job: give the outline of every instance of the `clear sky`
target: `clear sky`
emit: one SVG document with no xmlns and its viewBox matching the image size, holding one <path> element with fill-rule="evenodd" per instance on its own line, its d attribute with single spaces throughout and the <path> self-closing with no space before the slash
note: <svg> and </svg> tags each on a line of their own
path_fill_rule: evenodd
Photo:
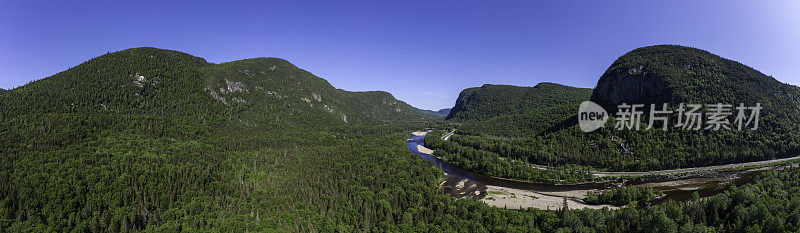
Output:
<svg viewBox="0 0 800 233">
<path fill-rule="evenodd" d="M 182 2 L 150 1 L 16 1 L 0 0 L 0 88 L 10 89 L 54 74 L 106 53 L 134 47 L 148 46 L 183 51 L 216 63 L 256 57 L 281 57 L 327 80 L 338 88 L 354 91 L 385 90 L 416 107 L 435 110 L 452 106 L 460 90 L 486 83 L 532 86 L 540 82 L 552 82 L 581 87 L 593 87 L 606 68 L 618 57 L 635 48 L 654 44 L 678 44 L 700 48 L 750 66 L 785 83 L 800 84 L 800 1 L 674 1 L 361 1 L 263 1 L 243 2 L 221 1 L 188 1 Z"/>
</svg>

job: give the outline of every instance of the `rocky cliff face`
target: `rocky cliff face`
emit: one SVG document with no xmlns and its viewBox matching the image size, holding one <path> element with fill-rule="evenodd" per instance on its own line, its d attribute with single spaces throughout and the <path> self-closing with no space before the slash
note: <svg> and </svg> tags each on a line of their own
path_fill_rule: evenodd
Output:
<svg viewBox="0 0 800 233">
<path fill-rule="evenodd" d="M 598 103 L 609 111 L 616 111 L 616 107 L 622 103 L 635 104 L 665 103 L 676 104 L 681 102 L 681 98 L 674 95 L 667 82 L 659 78 L 657 74 L 650 72 L 646 66 L 642 64 L 634 64 L 622 62 L 618 62 L 606 71 L 600 79 L 592 95 L 591 101 Z"/>
<path fill-rule="evenodd" d="M 466 104 L 473 101 L 477 98 L 475 93 L 481 88 L 479 87 L 471 87 L 473 88 L 468 88 L 462 91 L 459 95 L 454 106 L 450 111 L 446 117 L 447 120 L 454 118 L 459 113 L 466 110 Z"/>
</svg>

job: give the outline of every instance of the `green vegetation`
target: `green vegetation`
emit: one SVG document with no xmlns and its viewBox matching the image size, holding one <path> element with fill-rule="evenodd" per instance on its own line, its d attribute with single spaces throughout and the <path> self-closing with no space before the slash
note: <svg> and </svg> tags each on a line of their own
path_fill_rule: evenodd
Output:
<svg viewBox="0 0 800 233">
<path fill-rule="evenodd" d="M 718 196 L 681 203 L 671 202 L 646 208 L 550 211 L 531 209 L 515 211 L 496 208 L 474 200 L 449 198 L 438 186 L 444 175 L 429 162 L 407 152 L 405 142 L 412 130 L 451 127 L 451 122 L 427 121 L 436 118 L 413 108 L 383 92 L 352 93 L 332 88 L 328 83 L 279 59 L 263 58 L 216 64 L 179 52 L 144 47 L 105 55 L 55 75 L 0 95 L 0 232 L 325 232 L 609 232 L 687 232 L 800 231 L 800 199 L 796 198 L 800 185 L 800 168 L 766 172 L 756 183 L 733 188 Z M 483 137 L 456 135 L 450 141 L 432 140 L 430 144 L 440 143 L 453 162 L 466 161 L 464 166 L 485 160 L 493 163 L 476 163 L 471 168 L 510 177 L 572 182 L 585 179 L 585 174 L 555 171 L 528 170 L 512 158 L 493 153 L 491 142 L 481 149 Z M 484 138 L 508 141 L 511 149 L 518 142 L 506 137 Z M 609 200 L 626 199 L 612 193 Z M 426 139 L 438 139 L 434 133 Z"/>
<path fill-rule="evenodd" d="M 447 119 L 460 122 L 459 133 L 466 134 L 507 136 L 512 137 L 522 137 L 534 135 L 541 133 L 550 127 L 557 124 L 575 114 L 580 103 L 589 99 L 592 89 L 571 87 L 550 83 L 540 83 L 533 87 L 522 87 L 503 85 L 486 85 L 479 87 L 466 89 L 461 92 Z"/>
<path fill-rule="evenodd" d="M 408 131 L 425 127 L 423 119 L 433 118 L 383 92 L 351 92 L 335 89 L 326 82 L 280 59 L 268 58 L 244 60 L 217 65 L 181 52 L 148 48 L 136 48 L 105 55 L 48 78 L 30 83 L 0 97 L 0 152 L 3 166 L 0 178 L 0 232 L 33 231 L 196 231 L 215 229 L 222 231 L 270 230 L 307 231 L 314 229 L 373 229 L 388 218 L 385 214 L 404 215 L 397 210 L 410 208 L 396 204 L 407 190 L 420 190 L 403 202 L 429 196 L 438 172 L 409 156 L 402 143 Z M 429 177 L 422 182 L 411 182 L 406 186 L 394 184 L 393 180 L 415 180 L 412 176 Z M 369 164 L 404 168 L 402 172 Z M 404 121 L 414 121 L 413 126 L 405 125 Z"/>
<path fill-rule="evenodd" d="M 622 186 L 596 192 L 590 192 L 584 200 L 588 204 L 609 204 L 617 206 L 635 206 L 651 202 L 657 197 L 663 195 L 663 192 L 655 191 L 651 188 L 643 188 L 631 186 Z"/>
<path fill-rule="evenodd" d="M 676 104 L 680 102 L 705 104 L 726 103 L 734 105 L 741 103 L 750 106 L 760 103 L 763 108 L 760 114 L 758 131 L 723 130 L 719 131 L 671 129 L 665 132 L 659 129 L 643 130 L 615 130 L 612 118 L 606 127 L 591 133 L 583 133 L 576 125 L 576 107 L 572 105 L 581 101 L 578 95 L 566 95 L 562 89 L 549 89 L 533 94 L 544 96 L 548 99 L 553 96 L 570 97 L 573 101 L 561 106 L 556 102 L 539 101 L 543 106 L 528 105 L 502 108 L 482 106 L 514 106 L 513 101 L 500 91 L 491 92 L 473 88 L 465 90 L 459 98 L 468 100 L 467 96 L 481 96 L 481 105 L 461 104 L 463 115 L 451 114 L 451 118 L 465 121 L 457 132 L 462 136 L 451 137 L 453 141 L 463 146 L 534 164 L 553 166 L 588 166 L 592 169 L 618 171 L 644 171 L 706 166 L 774 159 L 800 154 L 800 115 L 800 88 L 780 82 L 740 63 L 722 58 L 701 50 L 678 46 L 652 46 L 634 50 L 619 58 L 600 79 L 590 99 L 605 106 L 613 116 L 618 103 L 667 103 Z M 645 111 L 640 128 L 646 128 L 649 114 Z M 528 112 L 524 117 L 515 112 Z M 673 115 L 671 121 L 675 122 L 677 116 Z M 527 107 L 533 110 L 517 109 Z M 734 114 L 728 121 L 733 122 Z M 484 116 L 494 116 L 491 120 Z"/>
<path fill-rule="evenodd" d="M 307 124 L 312 127 L 322 124 L 345 124 L 371 122 L 387 122 L 413 120 L 422 117 L 433 119 L 440 117 L 435 114 L 425 112 L 396 99 L 389 93 L 380 91 L 352 92 L 336 89 L 325 80 L 295 66 L 284 60 L 276 58 L 254 58 L 224 63 L 204 68 L 206 75 L 206 91 L 210 94 L 230 107 L 230 116 L 249 124 L 258 124 L 262 122 L 279 122 L 283 124 Z"/>
<path fill-rule="evenodd" d="M 766 155 L 775 154 L 795 155 L 791 150 L 782 144 L 768 140 L 761 140 L 754 134 L 739 134 L 728 131 L 713 132 L 704 131 L 665 132 L 658 130 L 641 132 L 631 131 L 619 131 L 612 129 L 603 129 L 590 133 L 583 133 L 576 125 L 555 132 L 529 138 L 509 138 L 493 136 L 477 136 L 457 134 L 449 139 L 465 147 L 492 152 L 502 156 L 534 164 L 559 167 L 573 165 L 590 166 L 598 170 L 627 171 L 642 171 L 670 169 L 684 167 L 697 167 L 771 159 L 776 158 Z M 643 150 L 649 154 L 642 154 Z"/>
<path fill-rule="evenodd" d="M 800 184 L 800 170 L 794 169 L 770 173 L 757 184 L 743 186 L 708 200 L 683 204 L 673 203 L 648 209 L 598 210 L 570 210 L 564 213 L 532 209 L 519 211 L 503 210 L 470 200 L 448 198 L 437 186 L 442 174 L 428 162 L 408 153 L 404 146 L 409 131 L 426 125 L 358 126 L 307 131 L 302 128 L 286 129 L 194 126 L 167 118 L 104 115 L 47 114 L 25 116 L 2 122 L 3 166 L 0 185 L 0 228 L 9 232 L 32 231 L 269 231 L 435 231 L 480 232 L 580 230 L 648 232 L 655 227 L 688 231 L 711 229 L 730 231 L 758 226 L 764 230 L 774 226 L 795 231 L 800 224 L 791 212 L 800 207 L 788 197 Z M 747 214 L 737 217 L 732 210 Z"/>
<path fill-rule="evenodd" d="M 220 64 L 207 63 L 204 59 L 175 51 L 152 48 L 135 48 L 109 54 L 92 59 L 71 69 L 15 89 L 11 93 L 0 98 L 0 107 L 5 117 L 26 114 L 63 113 L 128 114 L 155 116 L 170 116 L 205 124 L 216 124 L 232 120 L 242 125 L 270 125 L 274 126 L 297 125 L 313 126 L 334 124 L 390 122 L 416 120 L 421 117 L 433 119 L 439 117 L 424 112 L 396 99 L 389 93 L 377 91 L 369 92 L 350 92 L 336 89 L 326 81 L 281 59 L 273 58 L 248 59 Z"/>
<path fill-rule="evenodd" d="M 616 109 L 616 105 L 623 102 L 650 104 L 669 103 L 673 105 L 683 102 L 704 104 L 721 103 L 737 104 L 742 103 L 749 105 L 761 103 L 765 114 L 792 118 L 771 120 L 786 122 L 797 117 L 789 114 L 797 112 L 799 88 L 779 81 L 741 63 L 724 58 L 699 49 L 674 45 L 658 45 L 635 49 L 618 58 L 601 77 L 591 97 L 592 101 L 596 102 L 611 110 Z M 640 91 L 624 89 L 629 85 L 643 87 Z"/>
<path fill-rule="evenodd" d="M 211 121 L 223 108 L 203 92 L 204 82 L 201 68 L 210 65 L 203 59 L 179 52 L 149 48 L 139 48 L 126 50 L 98 57 L 48 78 L 38 80 L 17 88 L 7 95 L 2 95 L 0 106 L 4 118 L 25 114 L 68 113 L 88 113 L 97 114 L 104 113 L 137 114 L 156 116 L 192 117 L 201 122 Z M 141 82 L 138 77 L 146 77 Z"/>
<path fill-rule="evenodd" d="M 524 161 L 519 161 L 513 158 L 502 157 L 492 152 L 465 147 L 450 141 L 445 141 L 441 139 L 441 132 L 431 133 L 424 138 L 425 147 L 434 148 L 434 155 L 444 161 L 453 165 L 483 174 L 501 178 L 547 183 L 576 183 L 590 181 L 594 180 L 592 175 L 586 172 L 562 170 L 546 170 L 532 167 Z M 455 135 L 449 139 L 455 141 L 454 137 L 459 137 Z"/>
<path fill-rule="evenodd" d="M 581 102 L 589 99 L 592 90 L 587 88 L 577 88 L 551 83 L 540 83 L 533 87 L 522 87 L 506 85 L 492 85 L 486 84 L 481 87 L 469 88 L 462 91 L 456 101 L 456 105 L 451 110 L 448 119 L 463 120 L 487 120 L 493 117 L 504 115 L 508 115 L 527 114 L 533 111 L 540 111 L 542 108 L 553 107 L 557 105 L 577 105 Z"/>
</svg>

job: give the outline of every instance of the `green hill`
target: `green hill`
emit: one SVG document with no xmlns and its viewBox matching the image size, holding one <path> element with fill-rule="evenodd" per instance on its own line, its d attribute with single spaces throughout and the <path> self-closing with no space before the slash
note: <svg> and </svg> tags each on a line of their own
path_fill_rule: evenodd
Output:
<svg viewBox="0 0 800 233">
<path fill-rule="evenodd" d="M 567 105 L 572 105 L 579 104 L 583 101 L 588 100 L 591 89 L 571 87 L 552 83 L 540 83 L 533 87 L 522 87 L 506 85 L 493 85 L 487 84 L 480 87 L 469 88 L 462 91 L 459 96 L 447 119 L 462 120 L 462 121 L 475 120 L 487 120 L 497 116 L 523 114 L 540 111 L 543 108 L 549 108 Z"/>
<path fill-rule="evenodd" d="M 722 104 L 753 106 L 757 103 L 763 108 L 759 115 L 759 128 L 755 131 L 724 130 L 720 131 L 706 130 L 695 131 L 672 129 L 667 132 L 659 131 L 610 132 L 618 144 L 625 144 L 627 148 L 619 149 L 615 152 L 636 158 L 638 165 L 628 169 L 689 167 L 771 159 L 796 155 L 800 152 L 800 136 L 796 134 L 800 128 L 800 87 L 783 83 L 752 68 L 742 64 L 699 49 L 674 45 L 658 45 L 635 49 L 618 58 L 601 77 L 590 99 L 605 107 L 614 117 L 618 103 L 660 104 L 669 103 L 673 112 L 679 103 L 692 104 Z M 733 122 L 737 112 L 734 107 L 728 121 Z M 671 124 L 674 128 L 677 116 L 671 116 Z M 647 124 L 646 113 L 642 124 Z"/>
<path fill-rule="evenodd" d="M 210 117 L 223 108 L 202 92 L 205 80 L 201 68 L 211 65 L 203 59 L 175 51 L 147 48 L 136 48 L 108 54 L 92 59 L 77 66 L 47 78 L 42 79 L 14 89 L 12 93 L 4 96 L 0 107 L 7 116 L 27 114 L 56 113 L 106 113 L 134 114 Z"/>
<path fill-rule="evenodd" d="M 460 133 L 501 135 L 518 137 L 535 135 L 569 117 L 575 113 L 579 104 L 589 99 L 592 89 L 578 88 L 551 83 L 540 83 L 533 87 L 522 87 L 506 85 L 484 85 L 480 87 L 469 88 L 462 91 L 459 96 L 447 119 L 465 123 L 460 128 Z"/>
<path fill-rule="evenodd" d="M 326 81 L 281 59 L 273 58 L 256 58 L 217 64 L 208 63 L 203 59 L 179 52 L 153 48 L 134 48 L 104 55 L 52 76 L 14 89 L 11 94 L 3 96 L 0 108 L 5 116 L 28 114 L 63 113 L 99 113 L 181 117 L 199 121 L 234 120 L 247 125 L 272 124 L 311 124 L 381 122 L 413 119 L 433 116 L 394 98 L 391 94 L 384 92 L 352 92 L 336 89 Z"/>
<path fill-rule="evenodd" d="M 752 68 L 735 61 L 729 60 L 700 49 L 673 45 L 659 45 L 635 49 L 618 58 L 601 77 L 592 95 L 591 100 L 602 105 L 610 110 L 615 110 L 616 106 L 624 102 L 648 104 L 653 103 L 669 103 L 674 106 L 681 102 L 703 104 L 724 103 L 735 104 L 744 103 L 750 107 L 755 103 L 761 103 L 767 113 L 777 113 L 784 110 L 795 112 L 800 108 L 800 90 L 796 86 L 785 84 Z"/>
<path fill-rule="evenodd" d="M 229 114 L 246 122 L 254 123 L 274 121 L 289 124 L 315 122 L 327 124 L 342 124 L 364 122 L 382 122 L 417 119 L 422 117 L 435 118 L 433 114 L 426 113 L 394 98 L 391 94 L 383 91 L 351 92 L 335 88 L 325 80 L 295 66 L 284 60 L 276 58 L 257 58 L 230 62 L 212 66 L 204 67 L 203 71 L 207 76 L 204 89 L 211 97 L 231 109 Z"/>
</svg>

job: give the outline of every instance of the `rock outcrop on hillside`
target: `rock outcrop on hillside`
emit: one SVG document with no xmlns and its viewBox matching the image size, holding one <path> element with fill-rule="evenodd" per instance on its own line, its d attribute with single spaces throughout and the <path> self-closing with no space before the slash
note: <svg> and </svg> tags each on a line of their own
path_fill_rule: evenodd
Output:
<svg viewBox="0 0 800 233">
<path fill-rule="evenodd" d="M 647 67 L 641 65 L 630 67 L 622 64 L 622 66 L 610 68 L 601 78 L 594 90 L 591 100 L 599 104 L 608 110 L 615 111 L 616 107 L 622 103 L 635 104 L 665 103 L 676 104 L 682 101 L 673 94 L 667 83 L 660 79 L 654 74 L 648 72 Z"/>
</svg>

